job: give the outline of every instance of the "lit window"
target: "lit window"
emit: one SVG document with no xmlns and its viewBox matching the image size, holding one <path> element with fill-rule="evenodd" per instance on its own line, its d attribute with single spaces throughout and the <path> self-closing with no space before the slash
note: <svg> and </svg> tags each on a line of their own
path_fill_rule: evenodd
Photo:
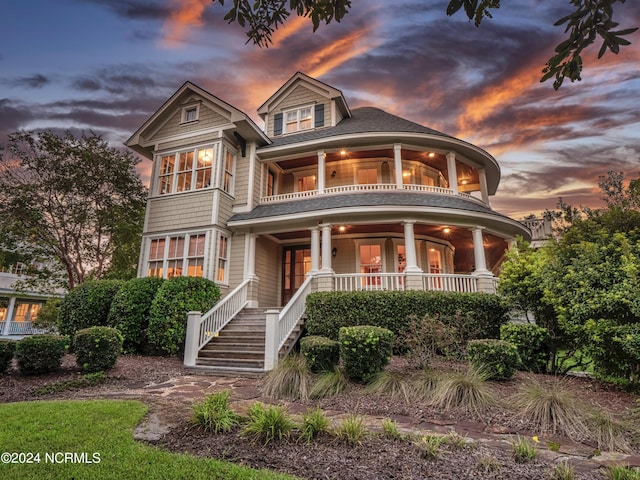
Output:
<svg viewBox="0 0 640 480">
<path fill-rule="evenodd" d="M 161 156 L 158 183 L 158 194 L 162 195 L 174 193 L 186 192 L 194 189 L 196 190 L 210 187 L 213 168 L 215 148 L 211 148 L 195 149 Z"/>
<path fill-rule="evenodd" d="M 158 277 L 162 278 L 163 274 L 163 267 L 165 244 L 165 238 L 155 239 L 151 241 L 149 256 L 148 272 L 146 276 L 153 277 Z"/>
<path fill-rule="evenodd" d="M 309 106 L 298 109 L 284 112 L 285 124 L 285 128 L 284 133 L 291 133 L 312 128 L 313 124 L 313 108 Z"/>
<path fill-rule="evenodd" d="M 267 179 L 267 196 L 271 196 L 274 195 L 275 189 L 274 191 L 275 181 L 275 174 L 271 171 L 269 169 Z"/>
<path fill-rule="evenodd" d="M 358 170 L 357 175 L 358 184 L 376 184 L 378 180 L 377 179 L 377 169 L 364 169 Z"/>
<path fill-rule="evenodd" d="M 170 278 L 178 276 L 182 276 L 183 266 L 184 248 L 185 236 L 177 236 L 169 238 L 169 249 L 167 255 L 167 278 Z"/>
<path fill-rule="evenodd" d="M 223 183 L 222 188 L 225 192 L 232 193 L 233 183 L 233 177 L 234 161 L 235 157 L 233 153 L 228 150 L 227 149 L 225 155 L 224 170 Z"/>
<path fill-rule="evenodd" d="M 228 255 L 228 238 L 220 234 L 219 240 L 218 253 L 217 269 L 216 280 L 221 283 L 226 283 L 227 279 Z"/>
<path fill-rule="evenodd" d="M 310 191 L 315 190 L 316 178 L 313 174 L 309 176 L 306 176 L 298 178 L 297 185 L 299 192 Z"/>
<path fill-rule="evenodd" d="M 202 277 L 203 275 L 205 244 L 205 234 L 199 234 L 197 235 L 191 235 L 189 238 L 188 261 L 187 276 Z"/>
<path fill-rule="evenodd" d="M 359 246 L 360 252 L 360 273 L 367 274 L 374 274 L 382 272 L 382 266 L 381 245 L 375 244 L 363 245 L 365 244 Z M 362 286 L 373 285 L 379 285 L 382 280 L 380 276 L 367 276 L 362 279 Z"/>
</svg>

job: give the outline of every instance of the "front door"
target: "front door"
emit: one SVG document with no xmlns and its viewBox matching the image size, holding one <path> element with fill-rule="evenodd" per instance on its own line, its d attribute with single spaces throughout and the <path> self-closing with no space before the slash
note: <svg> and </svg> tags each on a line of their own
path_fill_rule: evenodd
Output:
<svg viewBox="0 0 640 480">
<path fill-rule="evenodd" d="M 305 280 L 307 274 L 311 268 L 311 251 L 309 245 L 303 246 L 283 247 L 283 257 L 282 305 L 284 306 L 288 302 Z"/>
</svg>

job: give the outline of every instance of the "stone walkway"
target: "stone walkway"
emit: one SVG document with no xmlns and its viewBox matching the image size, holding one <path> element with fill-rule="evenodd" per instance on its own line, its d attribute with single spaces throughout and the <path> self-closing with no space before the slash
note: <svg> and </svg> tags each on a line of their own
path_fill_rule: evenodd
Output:
<svg viewBox="0 0 640 480">
<path fill-rule="evenodd" d="M 150 411 L 145 420 L 135 431 L 136 440 L 155 441 L 172 428 L 172 422 L 188 419 L 191 412 L 190 405 L 201 400 L 208 394 L 227 389 L 232 393 L 230 398 L 235 410 L 244 411 L 255 401 L 265 401 L 259 389 L 259 379 L 253 378 L 218 377 L 194 375 L 186 375 L 158 384 L 151 383 L 142 387 L 113 393 L 114 397 L 143 399 L 150 407 Z M 404 416 L 391 416 L 403 433 L 423 434 L 428 433 L 446 434 L 453 431 L 464 437 L 469 441 L 481 443 L 496 448 L 511 451 L 512 443 L 516 437 L 515 432 L 508 429 L 489 427 L 481 423 L 469 421 L 428 421 Z M 576 473 L 590 471 L 608 465 L 618 465 L 622 464 L 640 467 L 640 456 L 606 452 L 594 457 L 594 448 L 583 444 L 569 443 L 563 437 L 559 452 L 548 450 L 546 442 L 554 438 L 540 438 L 537 448 L 539 455 L 553 462 L 567 461 L 575 467 Z M 381 430 L 382 417 L 366 416 L 365 421 L 372 431 Z M 299 404 L 285 402 L 289 412 L 295 416 L 306 411 L 306 407 Z M 339 422 L 345 416 L 345 412 L 325 411 L 331 422 Z M 175 415 L 179 411 L 185 415 Z"/>
</svg>

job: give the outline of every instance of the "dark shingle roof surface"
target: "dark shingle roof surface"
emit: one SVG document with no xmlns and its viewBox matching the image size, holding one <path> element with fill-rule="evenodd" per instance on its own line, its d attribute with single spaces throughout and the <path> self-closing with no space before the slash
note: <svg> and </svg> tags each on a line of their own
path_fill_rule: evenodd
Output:
<svg viewBox="0 0 640 480">
<path fill-rule="evenodd" d="M 371 206 L 418 206 L 436 208 L 449 208 L 489 214 L 505 218 L 510 218 L 476 202 L 459 197 L 448 195 L 406 192 L 386 192 L 384 193 L 363 193 L 340 195 L 330 195 L 279 203 L 260 205 L 249 212 L 236 214 L 230 218 L 229 222 L 248 220 L 279 216 L 293 215 L 308 212 L 340 208 Z"/>
<path fill-rule="evenodd" d="M 440 136 L 450 138 L 454 137 L 388 113 L 380 109 L 372 107 L 363 107 L 352 110 L 352 117 L 345 118 L 334 127 L 314 130 L 297 134 L 272 138 L 272 143 L 261 149 L 267 149 L 280 146 L 343 135 L 376 132 L 399 132 L 420 133 Z"/>
</svg>

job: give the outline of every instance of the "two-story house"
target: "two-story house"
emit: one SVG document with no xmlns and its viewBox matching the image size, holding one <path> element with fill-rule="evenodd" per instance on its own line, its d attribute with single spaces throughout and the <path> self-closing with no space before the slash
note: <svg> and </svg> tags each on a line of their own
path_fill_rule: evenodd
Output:
<svg viewBox="0 0 640 480">
<path fill-rule="evenodd" d="M 212 312 L 190 319 L 185 364 L 269 370 L 277 361 L 277 354 L 304 313 L 304 299 L 310 291 L 377 289 L 430 289 L 472 292 L 495 292 L 496 274 L 505 252 L 517 235 L 530 239 L 528 227 L 491 209 L 490 200 L 500 181 L 500 167 L 488 152 L 472 144 L 372 107 L 351 109 L 340 90 L 298 72 L 257 109 L 265 127 L 263 131 L 247 115 L 212 94 L 187 81 L 125 144 L 153 162 L 138 275 L 170 277 L 178 275 L 204 276 L 218 283 L 225 297 Z M 228 358 L 244 344 L 235 337 L 233 347 L 225 346 L 226 332 L 232 331 L 242 309 L 262 345 L 252 362 Z"/>
</svg>

